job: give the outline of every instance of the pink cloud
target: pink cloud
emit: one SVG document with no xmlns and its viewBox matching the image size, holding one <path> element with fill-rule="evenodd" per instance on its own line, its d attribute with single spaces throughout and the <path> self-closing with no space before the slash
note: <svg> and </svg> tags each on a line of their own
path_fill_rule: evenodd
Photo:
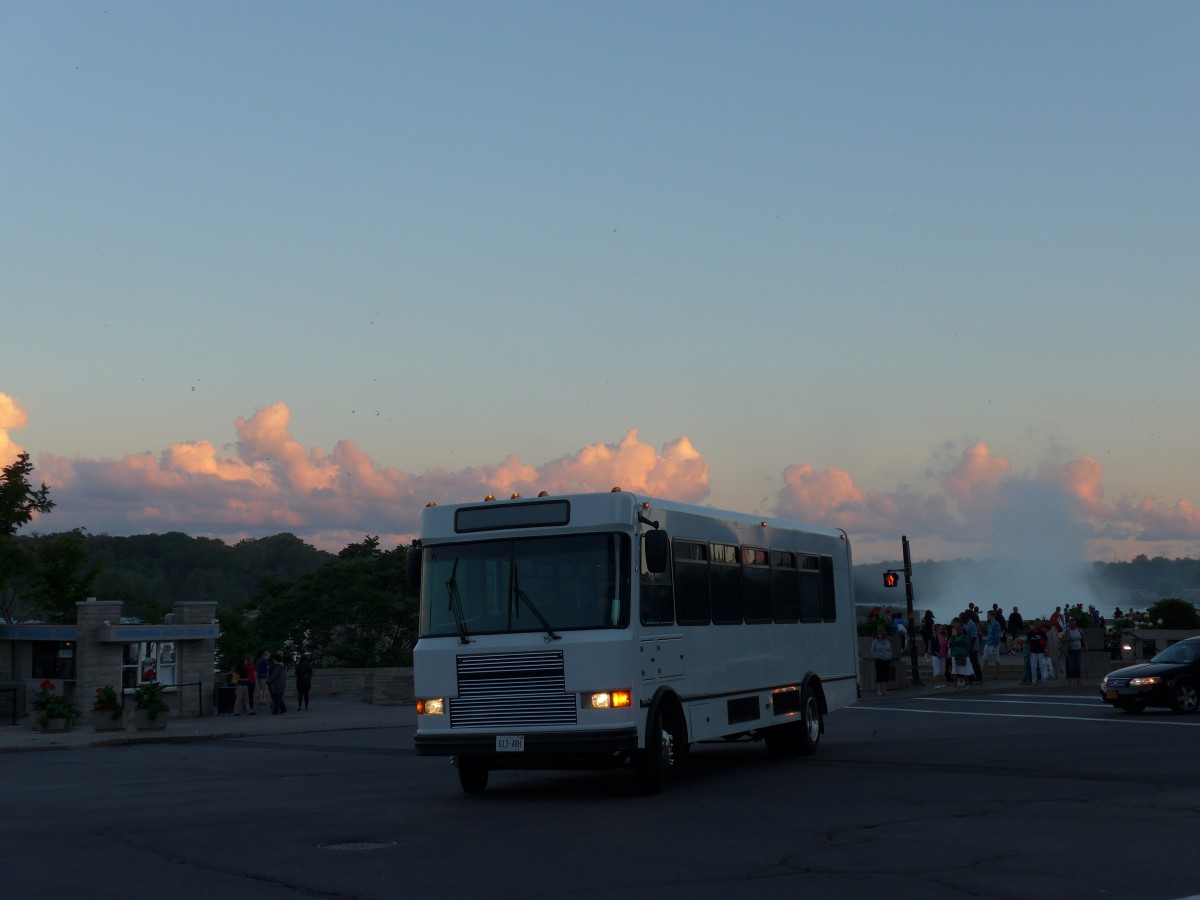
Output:
<svg viewBox="0 0 1200 900">
<path fill-rule="evenodd" d="M 10 437 L 9 432 L 13 430 L 19 430 L 27 424 L 28 416 L 17 400 L 4 392 L 0 392 L 0 466 L 5 466 L 13 462 L 23 452 L 23 448 Z"/>
<path fill-rule="evenodd" d="M 1003 457 L 993 455 L 988 446 L 982 442 L 978 442 L 965 450 L 959 464 L 945 479 L 944 486 L 947 494 L 961 506 L 967 507 L 978 504 L 987 504 L 996 496 L 1005 477 L 1011 474 L 1012 468 L 1011 463 Z"/>
<path fill-rule="evenodd" d="M 233 453 L 223 453 L 207 440 L 175 443 L 159 454 L 135 453 L 116 460 L 67 459 L 46 453 L 37 462 L 38 471 L 51 487 L 57 505 L 52 522 L 56 530 L 82 526 L 97 534 L 176 530 L 234 540 L 289 531 L 328 549 L 338 549 L 370 532 L 401 542 L 416 534 L 420 510 L 427 501 L 450 502 L 521 493 L 608 490 L 611 486 L 696 502 L 708 494 L 707 463 L 684 436 L 658 450 L 640 441 L 634 429 L 616 444 L 595 444 L 537 467 L 511 455 L 495 465 L 483 465 L 452 472 L 434 469 L 418 475 L 378 464 L 351 440 L 339 440 L 330 452 L 301 445 L 290 432 L 291 411 L 279 402 L 235 421 L 237 439 Z"/>
<path fill-rule="evenodd" d="M 338 440 L 330 452 L 301 444 L 290 432 L 291 410 L 280 402 L 235 420 L 236 442 L 222 449 L 207 439 L 174 443 L 159 453 L 133 453 L 118 459 L 65 458 L 46 453 L 36 460 L 36 476 L 51 487 L 56 509 L 36 527 L 63 530 L 82 526 L 95 533 L 124 534 L 175 530 L 232 540 L 287 531 L 334 551 L 370 533 L 399 544 L 417 533 L 420 509 L 430 500 L 442 503 L 539 492 L 606 491 L 615 485 L 644 495 L 700 503 L 710 494 L 708 463 L 685 435 L 656 448 L 641 441 L 635 428 L 613 443 L 596 443 L 537 465 L 515 456 L 451 472 L 436 468 L 416 474 L 380 464 L 351 440 Z M 850 472 L 832 465 L 819 470 L 804 461 L 786 467 L 773 512 L 781 517 L 846 529 L 856 541 L 888 543 L 905 534 L 940 547 L 962 547 L 965 556 L 986 546 L 1000 515 L 1011 516 L 1023 509 L 1047 511 L 1056 503 L 1064 515 L 1057 518 L 1110 548 L 1149 542 L 1193 552 L 1200 535 L 1200 512 L 1184 497 L 1170 506 L 1150 497 L 1105 500 L 1102 467 L 1088 455 L 1028 472 L 1016 472 L 1009 460 L 981 441 L 966 447 L 949 469 L 924 492 L 907 485 L 879 491 L 857 484 Z M 0 453 L 20 453 L 7 431 L 25 426 L 28 416 L 14 398 L 0 392 Z"/>
</svg>

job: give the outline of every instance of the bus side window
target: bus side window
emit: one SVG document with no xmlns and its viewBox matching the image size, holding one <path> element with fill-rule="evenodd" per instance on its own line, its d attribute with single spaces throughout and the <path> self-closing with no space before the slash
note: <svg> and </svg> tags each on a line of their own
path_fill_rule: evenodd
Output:
<svg viewBox="0 0 1200 900">
<path fill-rule="evenodd" d="M 833 560 L 831 556 L 820 556 L 820 565 L 821 596 L 822 600 L 821 608 L 823 621 L 832 622 L 837 621 L 837 608 Z"/>
<path fill-rule="evenodd" d="M 743 620 L 742 609 L 740 547 L 715 543 L 711 545 L 710 570 L 710 590 L 712 620 L 714 624 L 741 624 Z"/>
<path fill-rule="evenodd" d="M 800 617 L 800 576 L 797 569 L 796 554 L 790 551 L 771 551 L 771 593 L 772 615 L 775 622 L 782 623 L 796 623 Z"/>
<path fill-rule="evenodd" d="M 677 540 L 673 544 L 674 556 L 674 581 L 676 589 L 676 617 L 679 625 L 706 625 L 710 623 L 708 544 L 691 541 Z"/>
<path fill-rule="evenodd" d="M 818 557 L 811 555 L 802 555 L 800 559 L 800 618 L 802 622 L 821 622 L 823 617 L 822 588 L 820 573 L 820 565 Z"/>
<path fill-rule="evenodd" d="M 771 593 L 771 572 L 769 566 L 769 555 L 766 550 L 742 547 L 742 593 L 744 622 L 749 623 L 770 623 L 773 619 Z"/>
<path fill-rule="evenodd" d="M 646 554 L 643 546 L 641 563 L 639 615 L 642 625 L 670 625 L 675 623 L 675 608 L 672 578 L 672 570 L 668 559 L 668 566 L 660 573 L 648 572 L 646 565 Z"/>
</svg>

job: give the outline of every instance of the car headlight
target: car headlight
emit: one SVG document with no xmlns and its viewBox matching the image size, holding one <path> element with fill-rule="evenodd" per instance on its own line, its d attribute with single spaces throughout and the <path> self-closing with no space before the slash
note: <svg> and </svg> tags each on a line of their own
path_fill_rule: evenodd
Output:
<svg viewBox="0 0 1200 900">
<path fill-rule="evenodd" d="M 586 693 L 581 696 L 585 708 L 596 709 L 608 709 L 627 708 L 632 705 L 632 698 L 631 691 L 619 689 L 619 690 Z"/>
<path fill-rule="evenodd" d="M 1147 676 L 1145 677 L 1136 677 L 1131 679 L 1129 683 L 1131 687 L 1149 686 L 1159 684 L 1162 679 L 1158 676 Z"/>
<path fill-rule="evenodd" d="M 428 699 L 418 699 L 416 702 L 417 711 L 418 715 L 445 715 L 445 700 L 442 698 L 430 698 Z"/>
</svg>

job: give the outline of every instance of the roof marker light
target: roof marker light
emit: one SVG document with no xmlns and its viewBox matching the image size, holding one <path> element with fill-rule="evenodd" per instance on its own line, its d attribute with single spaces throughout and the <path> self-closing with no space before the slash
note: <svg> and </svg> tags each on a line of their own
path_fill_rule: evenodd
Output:
<svg viewBox="0 0 1200 900">
<path fill-rule="evenodd" d="M 494 495 L 489 493 L 489 494 L 485 496 L 484 501 L 485 502 L 496 500 Z"/>
<path fill-rule="evenodd" d="M 522 495 L 518 492 L 514 492 L 510 495 L 510 499 L 519 499 Z"/>
<path fill-rule="evenodd" d="M 611 490 L 610 492 L 614 493 L 618 493 L 623 491 L 622 490 L 619 486 L 614 486 Z"/>
<path fill-rule="evenodd" d="M 540 497 L 544 497 L 549 495 L 549 491 L 543 490 L 538 492 L 537 496 L 540 498 Z"/>
<path fill-rule="evenodd" d="M 437 506 L 436 502 L 432 501 L 430 501 L 426 504 L 426 508 L 430 508 L 435 507 Z"/>
</svg>

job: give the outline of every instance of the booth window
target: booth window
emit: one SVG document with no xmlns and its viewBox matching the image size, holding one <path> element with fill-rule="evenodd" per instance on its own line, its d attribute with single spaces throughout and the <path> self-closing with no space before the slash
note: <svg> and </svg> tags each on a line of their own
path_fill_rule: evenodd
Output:
<svg viewBox="0 0 1200 900">
<path fill-rule="evenodd" d="M 31 677 L 35 679 L 53 678 L 70 680 L 75 678 L 75 642 L 35 641 L 32 645 L 32 666 Z"/>
<path fill-rule="evenodd" d="M 125 644 L 122 672 L 122 684 L 124 689 L 132 690 L 145 683 L 158 682 L 166 686 L 175 686 L 178 682 L 176 644 L 172 642 L 140 642 Z"/>
</svg>

